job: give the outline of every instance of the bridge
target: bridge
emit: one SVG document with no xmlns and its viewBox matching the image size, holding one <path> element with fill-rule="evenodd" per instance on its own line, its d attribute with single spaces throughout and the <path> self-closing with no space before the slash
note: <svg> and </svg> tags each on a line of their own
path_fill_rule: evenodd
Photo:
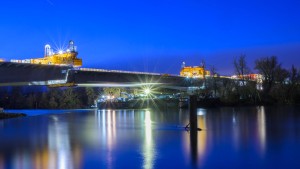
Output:
<svg viewBox="0 0 300 169">
<path fill-rule="evenodd" d="M 78 68 L 74 68 L 70 66 L 50 65 L 34 64 L 22 63 L 4 62 L 0 62 L 0 86 L 28 86 L 40 85 L 53 87 L 68 86 L 98 87 L 134 87 L 151 85 L 155 86 L 159 86 L 163 88 L 186 89 L 195 86 L 203 86 L 203 79 L 199 79 L 187 78 L 179 76 L 155 73 L 140 72 L 126 71 L 110 70 L 100 69 Z"/>
</svg>

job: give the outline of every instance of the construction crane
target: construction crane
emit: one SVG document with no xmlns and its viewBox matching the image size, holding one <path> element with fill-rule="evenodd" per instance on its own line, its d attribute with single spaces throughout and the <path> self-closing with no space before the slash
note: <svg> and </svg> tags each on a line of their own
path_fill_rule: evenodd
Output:
<svg viewBox="0 0 300 169">
<path fill-rule="evenodd" d="M 78 58 L 77 59 L 78 51 L 77 53 L 77 48 L 74 44 L 74 41 L 70 40 L 69 43 L 67 50 L 63 51 L 64 50 L 61 50 L 54 52 L 50 45 L 49 44 L 45 45 L 44 58 L 31 59 L 19 60 L 11 60 L 11 62 L 24 63 L 37 64 L 56 65 L 68 65 L 76 67 L 78 67 L 82 66 L 82 59 Z"/>
</svg>

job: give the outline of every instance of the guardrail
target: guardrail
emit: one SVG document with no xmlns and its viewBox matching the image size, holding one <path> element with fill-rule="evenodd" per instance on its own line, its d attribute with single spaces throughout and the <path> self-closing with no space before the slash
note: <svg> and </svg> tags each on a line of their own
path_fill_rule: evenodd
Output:
<svg viewBox="0 0 300 169">
<path fill-rule="evenodd" d="M 105 72 L 120 73 L 136 74 L 156 75 L 161 76 L 165 75 L 174 76 L 179 76 L 177 75 L 164 74 L 158 73 L 143 72 L 135 71 L 129 71 L 113 70 L 99 69 L 91 68 L 78 68 L 79 70 L 84 71 L 99 72 Z"/>
</svg>

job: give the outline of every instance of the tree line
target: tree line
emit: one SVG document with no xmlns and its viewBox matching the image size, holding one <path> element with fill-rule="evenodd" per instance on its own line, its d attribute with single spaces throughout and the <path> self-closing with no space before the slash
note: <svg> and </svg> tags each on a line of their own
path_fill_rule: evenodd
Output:
<svg viewBox="0 0 300 169">
<path fill-rule="evenodd" d="M 34 91 L 35 89 L 31 92 L 24 92 L 24 88 L 25 89 L 29 87 L 13 87 L 8 90 L 7 88 L 0 88 L 0 107 L 7 109 L 69 109 L 84 108 L 88 108 L 94 105 L 95 98 L 96 100 L 99 92 L 103 89 L 95 88 L 64 88 L 66 87 L 60 88 L 46 88 L 42 91 Z M 30 87 L 33 88 L 38 88 L 36 87 Z"/>
<path fill-rule="evenodd" d="M 241 103 L 254 104 L 300 104 L 300 70 L 293 65 L 288 69 L 283 68 L 281 63 L 279 63 L 276 56 L 265 57 L 255 60 L 255 64 L 254 69 L 258 74 L 262 75 L 261 82 L 255 81 L 246 76 L 254 72 L 248 67 L 245 54 L 234 59 L 233 63 L 234 69 L 238 79 L 231 79 L 221 78 L 217 76 L 213 76 L 212 80 L 211 80 L 207 90 L 215 91 L 216 97 L 220 98 L 222 102 L 227 103 L 237 104 Z M 215 68 L 212 68 L 212 74 L 216 74 Z"/>
<path fill-rule="evenodd" d="M 144 92 L 144 91 L 139 88 L 108 87 L 101 88 L 99 87 L 91 88 L 93 87 L 45 87 L 33 86 L 16 86 L 14 87 L 0 87 L 0 107 L 7 109 L 71 109 L 86 108 L 90 108 L 95 105 L 97 100 L 104 96 L 110 96 L 115 99 L 119 97 L 128 98 L 130 94 L 130 96 L 135 96 L 135 97 Z M 161 89 L 156 92 L 161 93 L 175 93 L 173 90 Z"/>
</svg>

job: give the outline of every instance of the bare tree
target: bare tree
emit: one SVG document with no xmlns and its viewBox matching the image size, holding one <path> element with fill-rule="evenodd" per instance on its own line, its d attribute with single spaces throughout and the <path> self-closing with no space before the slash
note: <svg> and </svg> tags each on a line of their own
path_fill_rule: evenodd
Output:
<svg viewBox="0 0 300 169">
<path fill-rule="evenodd" d="M 210 68 L 212 79 L 213 79 L 213 83 L 214 97 L 216 97 L 217 89 L 217 79 L 218 77 L 216 69 L 214 66 L 211 66 L 211 70 Z"/>
<path fill-rule="evenodd" d="M 245 85 L 246 76 L 244 76 L 250 73 L 250 70 L 247 65 L 246 60 L 246 55 L 242 54 L 241 53 L 240 57 L 234 59 L 234 61 L 235 71 L 240 79 L 242 79 L 242 84 Z"/>
<path fill-rule="evenodd" d="M 204 82 L 204 87 L 207 88 L 206 79 L 206 65 L 205 60 L 202 60 L 203 76 Z"/>
<path fill-rule="evenodd" d="M 292 67 L 289 72 L 289 83 L 287 85 L 287 91 L 286 93 L 288 97 L 288 102 L 293 102 L 295 101 L 294 97 L 295 97 L 296 94 L 297 96 L 297 84 L 299 84 L 300 80 L 300 70 L 299 70 L 292 65 Z"/>
<path fill-rule="evenodd" d="M 258 70 L 259 73 L 263 75 L 263 83 L 264 91 L 268 94 L 275 83 L 276 75 L 276 70 L 277 72 L 280 68 L 281 70 L 281 64 L 278 63 L 277 58 L 276 56 L 272 56 L 270 57 L 264 57 L 259 59 L 255 61 L 255 69 Z"/>
<path fill-rule="evenodd" d="M 289 73 L 290 84 L 294 86 L 298 82 L 300 81 L 300 76 L 299 72 L 300 74 L 300 70 L 297 70 L 293 64 L 292 67 Z"/>
</svg>

